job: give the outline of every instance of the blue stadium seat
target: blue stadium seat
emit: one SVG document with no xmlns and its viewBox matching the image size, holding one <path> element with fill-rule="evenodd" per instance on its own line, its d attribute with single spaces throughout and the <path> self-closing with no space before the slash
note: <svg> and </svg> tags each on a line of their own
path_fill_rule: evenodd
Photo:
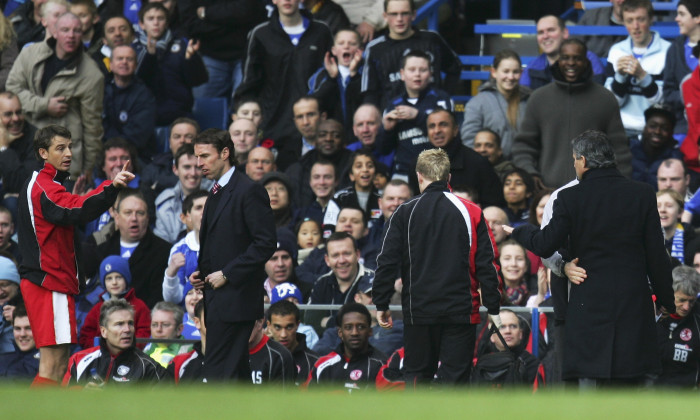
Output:
<svg viewBox="0 0 700 420">
<path fill-rule="evenodd" d="M 193 111 L 194 118 L 199 124 L 202 131 L 208 128 L 214 128 L 226 130 L 228 127 L 229 116 L 228 101 L 226 98 L 199 98 L 195 100 Z"/>
<path fill-rule="evenodd" d="M 169 151 L 169 127 L 167 126 L 155 127 L 156 149 L 156 153 L 158 154 Z"/>
</svg>

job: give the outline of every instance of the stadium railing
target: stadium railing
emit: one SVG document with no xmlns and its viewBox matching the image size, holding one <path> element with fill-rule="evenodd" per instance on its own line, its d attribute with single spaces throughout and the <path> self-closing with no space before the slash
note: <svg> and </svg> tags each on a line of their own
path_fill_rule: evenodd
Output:
<svg viewBox="0 0 700 420">
<path fill-rule="evenodd" d="M 536 357 L 538 356 L 539 326 L 539 318 L 540 313 L 552 313 L 553 309 L 549 307 L 536 308 L 518 307 L 502 307 L 502 309 L 507 309 L 517 313 L 531 313 L 531 319 L 530 325 L 532 341 L 532 354 Z M 135 338 L 137 343 L 146 343 L 181 344 L 192 344 L 200 341 L 199 340 L 175 339 Z M 298 305 L 299 309 L 303 311 L 312 310 L 339 310 L 343 305 L 305 304 L 303 305 Z M 390 305 L 389 309 L 393 312 L 401 312 L 402 309 L 400 305 Z M 373 305 L 367 305 L 368 310 L 374 310 L 377 308 Z M 486 307 L 480 307 L 480 313 L 486 313 Z M 266 304 L 265 310 L 271 305 Z"/>
</svg>

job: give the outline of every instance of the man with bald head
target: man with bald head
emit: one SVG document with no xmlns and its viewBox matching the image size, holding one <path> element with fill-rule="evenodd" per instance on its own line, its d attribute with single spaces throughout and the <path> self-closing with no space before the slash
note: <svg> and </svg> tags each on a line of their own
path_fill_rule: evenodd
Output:
<svg viewBox="0 0 700 420">
<path fill-rule="evenodd" d="M 491 206 L 484 208 L 483 212 L 484 216 L 493 234 L 496 245 L 498 245 L 508 238 L 508 234 L 504 231 L 503 226 L 508 224 L 508 215 L 499 207 Z"/>
<path fill-rule="evenodd" d="M 686 202 L 691 198 L 693 194 L 689 189 L 690 181 L 690 176 L 687 169 L 681 159 L 671 158 L 663 161 L 662 162 L 657 171 L 657 185 L 659 191 L 667 189 L 671 189 L 676 191 L 683 197 Z"/>
<path fill-rule="evenodd" d="M 7 80 L 6 89 L 19 97 L 24 109 L 26 120 L 40 128 L 53 124 L 61 125 L 71 131 L 73 144 L 70 176 L 77 177 L 90 172 L 99 158 L 103 133 L 101 118 L 103 108 L 104 78 L 94 61 L 87 58 L 84 52 L 81 24 L 78 17 L 70 13 L 64 13 L 56 23 L 55 37 L 29 46 L 22 50 L 14 63 Z"/>
<path fill-rule="evenodd" d="M 254 147 L 248 154 L 248 158 L 245 167 L 245 172 L 252 180 L 257 182 L 261 180 L 264 175 L 277 169 L 274 155 L 270 149 L 263 147 Z"/>
<path fill-rule="evenodd" d="M 139 158 L 148 163 L 155 154 L 156 143 L 153 135 L 155 124 L 155 99 L 150 91 L 142 81 L 135 76 L 136 68 L 136 53 L 134 49 L 126 44 L 112 49 L 111 64 L 112 80 L 105 84 L 103 123 L 105 138 L 122 137 L 129 141 L 137 150 Z"/>
<path fill-rule="evenodd" d="M 366 148 L 372 150 L 377 161 L 385 164 L 388 169 L 392 167 L 395 151 L 393 151 L 383 156 L 375 147 L 377 136 L 380 135 L 379 128 L 381 125 L 381 112 L 374 104 L 362 104 L 356 111 L 353 118 L 353 134 L 359 140 L 347 146 L 348 150 L 353 151 L 357 150 L 361 148 Z"/>
<path fill-rule="evenodd" d="M 245 118 L 238 118 L 231 123 L 228 130 L 234 146 L 234 153 L 237 165 L 242 168 L 247 162 L 249 153 L 258 143 L 258 130 L 256 125 L 252 120 Z"/>
</svg>

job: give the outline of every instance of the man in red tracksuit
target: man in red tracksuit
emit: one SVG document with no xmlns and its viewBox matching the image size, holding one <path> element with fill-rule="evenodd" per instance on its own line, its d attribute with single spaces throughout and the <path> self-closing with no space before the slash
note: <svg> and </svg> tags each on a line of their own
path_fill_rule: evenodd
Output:
<svg viewBox="0 0 700 420">
<path fill-rule="evenodd" d="M 38 131 L 34 140 L 34 149 L 38 158 L 44 163 L 43 170 L 34 173 L 26 183 L 21 193 L 18 208 L 18 231 L 22 261 L 20 272 L 22 279 L 20 286 L 36 343 L 41 353 L 39 371 L 33 385 L 56 385 L 62 378 L 67 368 L 70 344 L 77 344 L 77 328 L 74 298 L 79 292 L 80 271 L 76 251 L 75 225 L 88 222 L 98 217 L 114 204 L 119 188 L 124 188 L 135 175 L 127 171 L 128 162 L 113 181 L 106 181 L 93 190 L 83 196 L 69 193 L 61 183 L 68 177 L 72 156 L 71 133 L 66 128 L 56 125 L 50 125 Z M 85 181 L 78 180 L 78 186 Z"/>
</svg>

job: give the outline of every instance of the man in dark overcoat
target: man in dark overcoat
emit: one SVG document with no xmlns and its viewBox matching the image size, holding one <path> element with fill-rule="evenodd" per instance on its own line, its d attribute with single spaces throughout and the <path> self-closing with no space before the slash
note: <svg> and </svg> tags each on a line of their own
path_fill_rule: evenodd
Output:
<svg viewBox="0 0 700 420">
<path fill-rule="evenodd" d="M 582 387 L 613 383 L 631 384 L 642 383 L 648 375 L 660 372 L 655 331 L 655 309 L 651 294 L 656 294 L 656 309 L 662 316 L 675 311 L 670 262 L 664 246 L 654 192 L 651 186 L 627 179 L 616 169 L 615 154 L 606 134 L 590 129 L 573 140 L 573 159 L 579 184 L 561 191 L 554 205 L 552 221 L 541 230 L 534 226 L 522 226 L 513 230 L 512 237 L 538 255 L 547 257 L 564 247 L 570 258 L 578 258 L 578 264 L 587 273 L 582 277 L 572 281 L 566 315 L 563 370 L 563 379 L 577 380 Z"/>
</svg>

